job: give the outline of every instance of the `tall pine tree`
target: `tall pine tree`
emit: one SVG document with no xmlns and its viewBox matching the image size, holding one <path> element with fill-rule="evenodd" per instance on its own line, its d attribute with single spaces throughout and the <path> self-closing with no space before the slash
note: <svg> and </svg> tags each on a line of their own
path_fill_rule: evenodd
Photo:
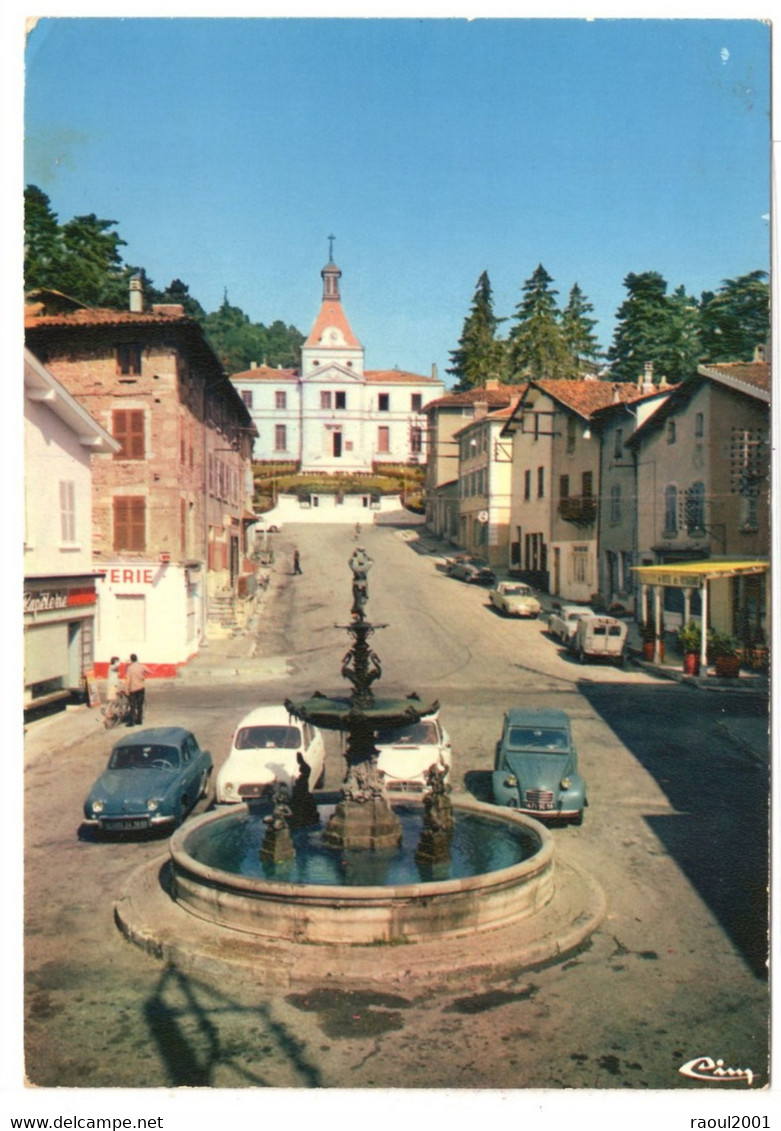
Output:
<svg viewBox="0 0 781 1131">
<path fill-rule="evenodd" d="M 495 337 L 500 320 L 494 315 L 492 290 L 488 274 L 484 271 L 479 278 L 469 314 L 464 322 L 458 349 L 450 352 L 451 366 L 445 371 L 456 378 L 455 391 L 463 391 L 484 385 L 487 380 L 494 378 L 502 379 L 503 374 L 504 344 Z"/>
<path fill-rule="evenodd" d="M 623 282 L 629 294 L 618 310 L 613 342 L 608 352 L 612 377 L 618 380 L 635 381 L 643 372 L 645 363 L 652 362 L 658 368 L 665 354 L 664 335 L 668 316 L 667 283 L 659 272 L 649 271 L 639 274 L 629 273 Z"/>
<path fill-rule="evenodd" d="M 597 321 L 589 316 L 593 311 L 593 306 L 584 296 L 579 285 L 575 283 L 571 289 L 567 305 L 564 309 L 561 320 L 562 334 L 573 363 L 574 375 L 578 375 L 583 367 L 583 362 L 594 364 L 600 355 L 599 343 L 593 331 Z"/>
<path fill-rule="evenodd" d="M 507 341 L 509 379 L 519 381 L 529 378 L 559 378 L 572 375 L 572 361 L 562 332 L 561 315 L 556 300 L 558 292 L 552 288 L 552 278 L 540 263 L 523 287 L 523 298 L 516 308 L 514 323 Z"/>
</svg>

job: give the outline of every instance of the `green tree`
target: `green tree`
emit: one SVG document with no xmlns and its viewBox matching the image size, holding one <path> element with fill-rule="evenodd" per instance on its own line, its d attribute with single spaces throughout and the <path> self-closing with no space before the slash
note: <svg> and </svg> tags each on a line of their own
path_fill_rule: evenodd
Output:
<svg viewBox="0 0 781 1131">
<path fill-rule="evenodd" d="M 24 271 L 25 289 L 29 291 L 41 287 L 59 290 L 60 263 L 63 252 L 61 236 L 57 215 L 52 211 L 49 198 L 36 186 L 30 185 L 24 191 Z"/>
<path fill-rule="evenodd" d="M 60 278 L 59 289 L 88 305 L 97 306 L 104 305 L 108 300 L 112 289 L 124 274 L 121 267 L 122 259 L 119 248 L 127 244 L 116 232 L 111 231 L 117 221 L 99 219 L 94 213 L 75 217 L 61 227 L 63 255 L 60 265 Z"/>
<path fill-rule="evenodd" d="M 513 326 L 508 336 L 507 346 L 510 380 L 520 381 L 526 378 L 558 378 L 572 375 L 573 361 L 563 335 L 560 312 L 556 300 L 558 292 L 552 288 L 552 278 L 540 263 L 523 287 L 523 298 L 516 308 Z"/>
<path fill-rule="evenodd" d="M 663 359 L 665 351 L 664 335 L 669 311 L 667 297 L 667 283 L 659 272 L 649 271 L 640 274 L 630 273 L 624 280 L 628 295 L 617 312 L 617 320 L 612 344 L 607 355 L 611 365 L 611 374 L 614 379 L 632 381 L 642 374 L 645 363 L 652 362 L 658 368 Z"/>
<path fill-rule="evenodd" d="M 700 324 L 700 309 L 696 299 L 687 294 L 683 286 L 679 286 L 667 300 L 667 314 L 660 338 L 660 354 L 658 360 L 658 366 L 661 374 L 665 375 L 670 382 L 677 383 L 693 373 L 701 357 Z"/>
<path fill-rule="evenodd" d="M 198 300 L 192 297 L 189 292 L 189 286 L 176 277 L 168 285 L 160 294 L 159 298 L 154 300 L 163 303 L 180 304 L 183 308 L 186 315 L 200 321 L 206 317 L 206 312 Z"/>
<path fill-rule="evenodd" d="M 265 330 L 266 343 L 264 356 L 268 365 L 289 368 L 297 368 L 300 363 L 300 355 L 301 349 L 306 337 L 292 325 L 287 325 L 280 320 L 276 320 L 268 327 L 259 326 Z"/>
<path fill-rule="evenodd" d="M 458 348 L 450 353 L 451 367 L 445 371 L 456 377 L 455 391 L 463 391 L 484 385 L 488 379 L 497 378 L 501 379 L 503 375 L 505 354 L 504 345 L 495 335 L 500 321 L 494 313 L 492 289 L 488 275 L 485 271 L 479 276 L 470 311 L 464 322 Z"/>
<path fill-rule="evenodd" d="M 593 331 L 597 321 L 589 316 L 593 311 L 593 306 L 584 296 L 579 285 L 575 283 L 571 289 L 567 304 L 562 314 L 561 321 L 562 334 L 568 350 L 573 359 L 575 372 L 579 372 L 582 362 L 595 362 L 601 355 L 598 340 Z"/>
<path fill-rule="evenodd" d="M 738 277 L 724 280 L 718 292 L 705 292 L 701 297 L 701 333 L 703 359 L 714 363 L 751 360 L 756 347 L 766 342 L 770 332 L 770 295 L 766 272 L 760 269 Z"/>
</svg>

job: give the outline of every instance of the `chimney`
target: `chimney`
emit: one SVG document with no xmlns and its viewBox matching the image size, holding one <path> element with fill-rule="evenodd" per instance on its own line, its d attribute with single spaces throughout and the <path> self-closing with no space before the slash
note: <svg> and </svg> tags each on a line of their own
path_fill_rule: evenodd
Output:
<svg viewBox="0 0 781 1131">
<path fill-rule="evenodd" d="M 488 403 L 485 401 L 476 401 L 474 404 L 474 418 L 480 418 L 486 416 L 488 412 Z"/>
<path fill-rule="evenodd" d="M 496 390 L 499 388 L 500 384 L 499 380 L 495 378 L 486 379 L 484 387 L 487 390 Z"/>
<path fill-rule="evenodd" d="M 144 309 L 144 300 L 142 280 L 141 276 L 137 274 L 131 277 L 129 287 L 129 311 L 136 313 L 142 313 Z"/>
<path fill-rule="evenodd" d="M 253 360 L 250 363 L 250 369 L 252 370 L 257 369 L 258 365 L 257 361 Z"/>
<path fill-rule="evenodd" d="M 433 380 L 438 380 L 438 371 L 436 363 L 432 363 L 431 376 Z"/>
<path fill-rule="evenodd" d="M 756 363 L 762 363 L 766 361 L 766 348 L 764 344 L 757 344 L 754 349 L 753 362 Z"/>
<path fill-rule="evenodd" d="M 613 386 L 613 398 L 612 403 L 616 404 L 620 402 L 620 392 L 621 386 L 616 382 Z"/>
<path fill-rule="evenodd" d="M 644 365 L 644 369 L 642 381 L 641 390 L 644 393 L 649 393 L 653 391 L 654 387 L 654 362 L 646 362 Z"/>
</svg>

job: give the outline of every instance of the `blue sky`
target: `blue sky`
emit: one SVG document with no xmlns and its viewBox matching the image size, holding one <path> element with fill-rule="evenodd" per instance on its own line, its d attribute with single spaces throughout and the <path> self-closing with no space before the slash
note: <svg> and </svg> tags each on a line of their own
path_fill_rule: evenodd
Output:
<svg viewBox="0 0 781 1131">
<path fill-rule="evenodd" d="M 512 316 L 524 284 L 540 261 L 552 276 L 562 306 L 576 281 L 592 303 L 602 345 L 609 346 L 626 274 L 654 269 L 695 295 L 730 278 L 769 265 L 770 29 L 754 19 L 260 19 L 53 18 L 41 20 L 26 42 L 25 180 L 46 192 L 61 222 L 86 212 L 117 221 L 126 262 L 143 266 L 158 287 L 180 277 L 208 311 L 218 308 L 224 292 L 254 321 L 284 320 L 307 334 L 317 313 L 331 232 L 346 313 L 365 348 L 367 367 L 446 372 L 482 270 L 489 272 L 498 316 Z"/>
</svg>

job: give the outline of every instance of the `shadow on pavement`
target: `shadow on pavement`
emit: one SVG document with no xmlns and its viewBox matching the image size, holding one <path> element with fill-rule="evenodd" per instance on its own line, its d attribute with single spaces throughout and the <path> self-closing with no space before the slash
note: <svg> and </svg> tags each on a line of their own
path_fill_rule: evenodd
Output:
<svg viewBox="0 0 781 1131">
<path fill-rule="evenodd" d="M 645 815 L 645 820 L 713 914 L 757 977 L 767 978 L 768 939 L 769 825 L 769 765 L 747 754 L 723 727 L 726 715 L 737 731 L 742 720 L 759 737 L 769 704 L 762 696 L 716 697 L 675 685 L 668 687 L 582 682 L 578 689 L 635 758 L 656 781 L 677 813 L 670 815 Z"/>
<path fill-rule="evenodd" d="M 144 1016 L 150 1033 L 156 1044 L 172 1087 L 214 1087 L 216 1070 L 232 1078 L 233 1086 L 258 1087 L 271 1086 L 270 1080 L 263 1070 L 264 1059 L 284 1060 L 290 1067 L 294 1086 L 317 1087 L 322 1085 L 319 1071 L 305 1056 L 304 1045 L 271 1016 L 268 1006 L 249 1006 L 170 965 L 162 975 L 153 993 L 144 1004 Z M 238 1040 L 231 1026 L 240 1020 L 244 1034 L 250 1021 L 251 1039 Z"/>
</svg>

